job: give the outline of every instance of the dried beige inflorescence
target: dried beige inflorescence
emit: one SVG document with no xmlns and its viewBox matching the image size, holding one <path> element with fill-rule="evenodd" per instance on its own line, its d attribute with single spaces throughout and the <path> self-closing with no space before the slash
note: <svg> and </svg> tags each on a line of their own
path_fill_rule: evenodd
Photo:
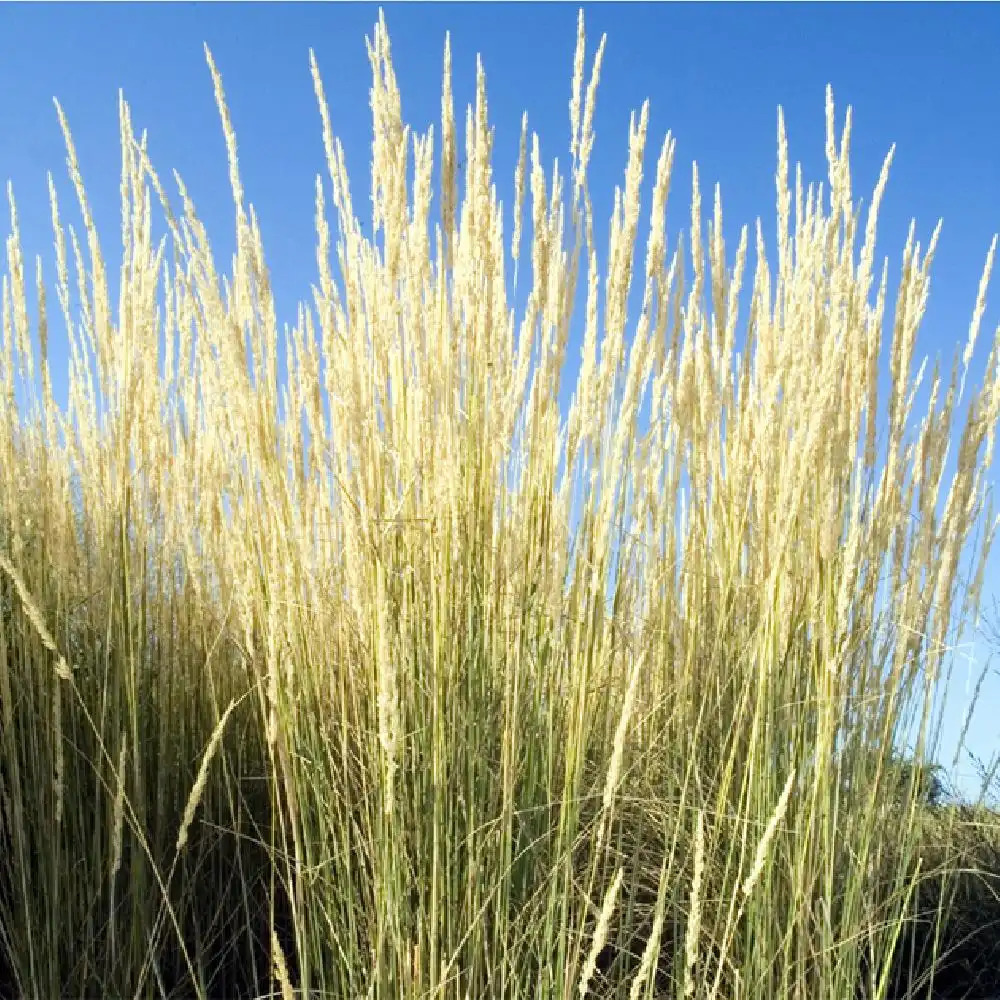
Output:
<svg viewBox="0 0 1000 1000">
<path fill-rule="evenodd" d="M 619 868 L 605 895 L 594 932 L 593 940 L 579 980 L 578 990 L 580 997 L 586 997 L 589 991 L 590 983 L 596 970 L 596 965 L 599 954 L 606 944 L 610 928 L 611 921 L 623 881 L 624 869 Z"/>
<path fill-rule="evenodd" d="M 795 773 L 794 769 L 789 775 L 774 811 L 759 842 L 755 853 L 753 865 L 742 886 L 742 892 L 744 896 L 750 895 L 763 870 L 767 857 L 767 852 L 778 826 L 785 814 L 790 796 L 794 786 Z"/>
<path fill-rule="evenodd" d="M 196 780 L 191 789 L 184 811 L 175 846 L 175 853 L 179 855 L 187 844 L 190 828 L 207 785 L 211 765 L 218 750 L 228 720 L 237 703 L 231 702 L 215 727 L 203 755 Z"/>
<path fill-rule="evenodd" d="M 120 868 L 122 857 L 122 848 L 124 827 L 125 795 L 126 778 L 125 767 L 127 756 L 127 749 L 123 737 L 119 753 L 116 774 L 116 785 L 113 815 L 113 827 L 110 872 L 110 877 L 113 881 Z"/>
<path fill-rule="evenodd" d="M 294 992 L 291 983 L 283 950 L 276 934 L 272 928 L 271 937 L 271 947 L 273 955 L 274 975 L 279 984 L 282 1000 L 293 1000 Z"/>
<path fill-rule="evenodd" d="M 60 679 L 67 681 L 72 680 L 72 671 L 56 645 L 55 641 L 46 624 L 40 611 L 32 599 L 19 571 L 4 554 L 0 552 L 0 566 L 13 584 L 21 601 L 24 612 L 44 647 L 57 657 L 55 672 Z"/>
<path fill-rule="evenodd" d="M 695 991 L 694 971 L 700 950 L 699 942 L 705 854 L 705 838 L 704 815 L 699 809 L 694 841 L 694 862 L 690 909 L 685 932 L 684 987 L 684 998 L 690 997 Z"/>
</svg>

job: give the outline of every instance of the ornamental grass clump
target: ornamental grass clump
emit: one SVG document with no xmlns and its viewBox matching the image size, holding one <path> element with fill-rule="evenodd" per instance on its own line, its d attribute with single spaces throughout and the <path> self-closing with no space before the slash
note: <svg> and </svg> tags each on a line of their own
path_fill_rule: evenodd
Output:
<svg viewBox="0 0 1000 1000">
<path fill-rule="evenodd" d="M 849 115 L 839 139 L 827 94 L 827 185 L 792 183 L 784 121 L 779 113 L 776 237 L 747 228 L 727 255 L 719 191 L 706 225 L 696 170 L 687 237 L 670 247 L 665 222 L 676 148 L 670 135 L 648 155 L 648 104 L 633 119 L 606 252 L 596 246 L 588 178 L 603 39 L 589 68 L 581 14 L 571 90 L 569 171 L 544 170 L 541 143 L 523 120 L 513 204 L 498 199 L 482 66 L 460 140 L 446 40 L 440 130 L 418 135 L 405 126 L 383 18 L 372 35 L 371 230 L 357 214 L 315 58 L 311 61 L 328 169 L 316 182 L 317 276 L 294 328 L 280 333 L 256 212 L 246 201 L 220 73 L 207 55 L 228 150 L 238 243 L 230 273 L 222 273 L 182 179 L 169 194 L 121 101 L 123 255 L 115 304 L 68 126 L 60 111 L 84 232 L 66 225 L 51 181 L 56 296 L 70 343 L 68 410 L 53 401 L 47 347 L 55 332 L 40 263 L 29 288 L 12 194 L 0 363 L 0 953 L 10 996 L 453 998 L 883 998 L 920 879 L 918 786 L 896 791 L 892 746 L 916 715 L 919 760 L 933 752 L 932 696 L 958 629 L 976 609 L 994 523 L 984 508 L 1000 400 L 1000 329 L 978 388 L 968 378 L 996 244 L 991 248 L 960 364 L 930 373 L 927 412 L 915 415 L 914 353 L 938 231 L 924 250 L 910 230 L 892 303 L 888 267 L 875 264 L 876 221 L 891 153 L 864 214 L 851 197 Z M 581 365 L 568 414 L 558 408 L 561 371 L 578 332 Z M 890 395 L 879 398 L 882 348 L 890 356 Z M 154 203 L 167 226 L 163 242 L 152 240 Z M 651 162 L 652 200 L 639 198 Z"/>
</svg>

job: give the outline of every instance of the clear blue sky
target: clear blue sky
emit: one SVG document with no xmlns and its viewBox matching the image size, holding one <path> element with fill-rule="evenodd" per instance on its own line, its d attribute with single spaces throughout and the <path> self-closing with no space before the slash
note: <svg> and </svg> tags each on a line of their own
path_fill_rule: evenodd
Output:
<svg viewBox="0 0 1000 1000">
<path fill-rule="evenodd" d="M 671 129 L 678 147 L 669 213 L 671 237 L 688 223 L 691 161 L 697 160 L 705 194 L 720 182 L 728 246 L 734 249 L 740 226 L 761 216 L 768 240 L 773 235 L 776 107 L 784 107 L 793 161 L 802 161 L 806 180 L 824 181 L 824 92 L 832 83 L 841 125 L 847 104 L 854 106 L 853 168 L 855 194 L 867 200 L 889 145 L 898 146 L 881 217 L 879 255 L 890 255 L 894 283 L 909 220 L 915 217 L 923 246 L 941 217 L 945 225 L 933 269 L 930 303 L 916 353 L 950 361 L 956 342 L 964 341 L 986 250 L 1000 223 L 1000 116 L 995 73 L 1000 7 L 996 5 L 587 4 L 588 62 L 602 33 L 609 35 L 596 116 L 597 141 L 591 174 L 599 236 L 606 234 L 613 187 L 623 179 L 629 112 L 651 99 L 649 174 L 664 133 Z M 281 322 L 291 322 L 315 275 L 314 177 L 326 169 L 306 53 L 314 47 L 324 79 L 335 131 L 345 144 L 356 206 L 364 207 L 368 184 L 370 71 L 364 44 L 379 9 L 370 4 L 0 4 L 0 180 L 13 180 L 28 263 L 39 253 L 51 281 L 53 256 L 45 171 L 53 171 L 66 220 L 77 223 L 52 96 L 58 97 L 68 116 L 105 253 L 115 269 L 119 247 L 117 90 L 123 89 L 138 132 L 147 127 L 152 161 L 166 181 L 175 167 L 184 178 L 211 236 L 218 263 L 224 267 L 233 249 L 233 214 L 223 139 L 201 44 L 208 42 L 222 74 L 237 135 L 244 188 L 259 214 Z M 385 5 L 406 120 L 421 132 L 439 122 L 442 51 L 445 31 L 451 30 L 457 111 L 473 98 L 477 51 L 485 62 L 499 195 L 511 205 L 521 112 L 526 109 L 548 169 L 554 157 L 568 164 L 569 127 L 567 110 L 576 30 L 576 4 Z M 1000 657 L 985 685 L 968 743 L 979 756 L 989 758 L 1000 743 Z M 965 706 L 966 669 L 957 667 L 944 734 L 947 762 Z M 994 280 L 974 369 L 977 381 L 1000 313 L 1000 276 Z M 65 401 L 65 343 L 55 322 L 51 349 L 57 399 Z M 987 607 L 1000 592 L 1000 558 L 994 557 L 984 596 Z M 973 772 L 963 760 L 956 776 L 966 790 Z M 970 651 L 979 658 L 990 648 L 980 643 Z"/>
</svg>

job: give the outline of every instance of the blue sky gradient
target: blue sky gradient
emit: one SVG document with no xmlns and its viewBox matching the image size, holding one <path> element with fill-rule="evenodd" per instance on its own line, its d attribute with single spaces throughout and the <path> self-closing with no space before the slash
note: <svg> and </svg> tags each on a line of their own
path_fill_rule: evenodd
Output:
<svg viewBox="0 0 1000 1000">
<path fill-rule="evenodd" d="M 728 255 L 734 254 L 741 226 L 762 218 L 766 240 L 774 245 L 776 108 L 784 107 L 792 163 L 802 162 L 805 181 L 826 181 L 824 106 L 826 84 L 833 85 L 839 133 L 847 105 L 853 105 L 853 191 L 867 203 L 889 145 L 898 147 L 881 213 L 878 261 L 888 254 L 893 289 L 910 220 L 917 219 L 917 237 L 925 247 L 939 217 L 945 220 L 916 357 L 940 357 L 945 367 L 965 338 L 989 241 L 1000 228 L 1000 104 L 996 100 L 995 45 L 1000 36 L 1000 5 L 623 4 L 585 4 L 589 64 L 602 32 L 609 34 L 595 121 L 597 138 L 590 175 L 599 247 L 605 244 L 615 185 L 623 182 L 630 112 L 651 100 L 642 225 L 648 220 L 649 182 L 663 136 L 670 129 L 678 144 L 668 215 L 671 244 L 689 224 L 692 161 L 697 160 L 707 212 L 714 184 L 721 184 Z M 379 13 L 371 4 L 0 4 L 0 180 L 13 182 L 30 276 L 37 253 L 51 282 L 54 263 L 46 171 L 53 173 L 65 220 L 81 230 L 52 97 L 58 97 L 68 117 L 114 289 L 120 248 L 118 90 L 123 89 L 137 133 L 148 128 L 151 160 L 172 193 L 171 169 L 179 171 L 209 232 L 220 268 L 227 271 L 236 233 L 224 142 L 202 45 L 207 42 L 221 71 L 237 137 L 244 189 L 258 212 L 281 324 L 291 324 L 315 277 L 314 181 L 325 169 L 320 122 L 309 73 L 308 50 L 313 47 L 322 72 L 335 132 L 344 143 L 356 209 L 366 211 L 370 156 L 369 65 L 364 43 Z M 421 134 L 432 123 L 439 137 L 441 68 L 445 31 L 451 31 L 456 113 L 464 136 L 464 108 L 474 97 L 476 53 L 484 60 L 499 195 L 510 212 L 522 110 L 539 136 L 544 165 L 570 163 L 568 105 L 576 31 L 576 4 L 384 5 L 406 120 Z M 967 742 L 985 760 L 999 748 L 1000 675 L 993 666 L 983 687 Z M 972 682 L 960 661 L 949 694 L 941 759 L 949 766 Z M 978 383 L 1000 313 L 1000 281 L 994 279 L 972 372 Z M 65 405 L 67 350 L 61 322 L 55 317 L 50 348 L 56 399 Z M 984 592 L 984 608 L 1000 597 L 1000 561 L 994 556 Z M 962 758 L 953 777 L 967 794 L 975 788 L 975 770 Z M 974 678 L 992 647 L 980 640 L 970 645 Z M 570 343 L 565 403 L 575 380 L 579 340 Z"/>
</svg>

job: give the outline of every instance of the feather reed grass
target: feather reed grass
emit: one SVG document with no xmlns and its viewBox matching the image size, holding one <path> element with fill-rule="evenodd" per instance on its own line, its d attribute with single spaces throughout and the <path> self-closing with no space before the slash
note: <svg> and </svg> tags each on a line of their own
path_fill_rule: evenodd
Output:
<svg viewBox="0 0 1000 1000">
<path fill-rule="evenodd" d="M 121 102 L 123 260 L 116 308 L 66 116 L 57 111 L 85 232 L 66 224 L 50 177 L 57 299 L 69 337 L 70 398 L 65 414 L 54 405 L 47 372 L 53 333 L 38 265 L 36 358 L 18 221 L 12 193 L 0 343 L 0 951 L 9 996 L 258 997 L 408 998 L 882 997 L 921 869 L 917 783 L 895 791 L 891 748 L 910 718 L 919 718 L 918 764 L 934 751 L 932 696 L 958 629 L 976 609 L 994 529 L 986 479 L 1000 406 L 1000 330 L 978 388 L 967 377 L 984 314 L 993 241 L 960 363 L 931 372 L 927 412 L 912 412 L 926 370 L 913 357 L 939 230 L 924 250 L 911 229 L 892 308 L 887 266 L 875 267 L 877 220 L 891 152 L 864 217 L 851 195 L 849 115 L 839 139 L 827 94 L 827 186 L 792 181 L 784 119 L 779 113 L 776 239 L 744 227 L 730 265 L 718 190 L 706 228 L 697 169 L 686 241 L 670 248 L 665 223 L 676 145 L 668 134 L 658 149 L 650 206 L 640 204 L 648 142 L 648 104 L 631 120 L 626 165 L 602 262 L 587 181 L 604 39 L 589 66 L 582 13 L 572 71 L 570 170 L 545 173 L 539 140 L 523 118 L 512 214 L 497 198 L 483 66 L 461 147 L 445 41 L 440 131 L 418 136 L 405 125 L 383 18 L 369 41 L 373 121 L 371 230 L 358 218 L 315 58 L 310 57 L 328 170 L 315 184 L 318 279 L 282 342 L 257 216 L 245 199 L 220 71 L 206 51 L 228 153 L 237 238 L 231 272 L 223 274 L 182 179 L 171 198 Z M 583 333 L 579 375 L 566 418 L 557 406 L 561 374 L 575 332 Z M 515 316 L 511 280 L 529 283 L 524 312 Z M 884 347 L 892 376 L 887 400 L 878 395 Z M 154 204 L 168 235 L 153 243 Z"/>
</svg>

